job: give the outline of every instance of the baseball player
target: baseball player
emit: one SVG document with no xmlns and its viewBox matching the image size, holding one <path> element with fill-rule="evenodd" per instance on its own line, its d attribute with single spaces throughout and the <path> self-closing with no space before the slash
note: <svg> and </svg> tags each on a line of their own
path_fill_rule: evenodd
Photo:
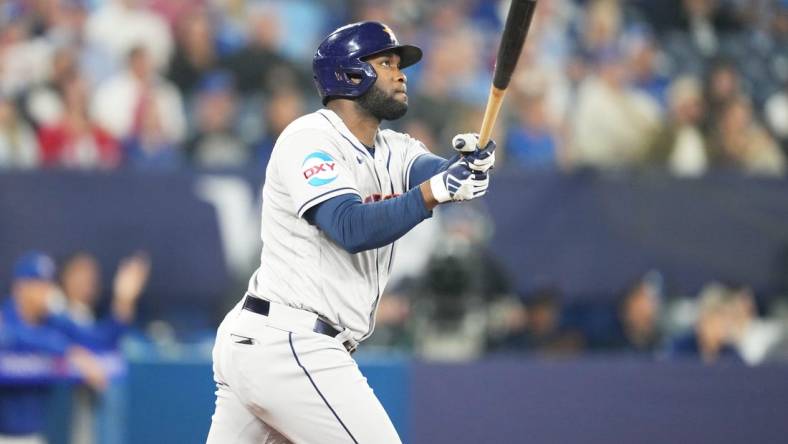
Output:
<svg viewBox="0 0 788 444">
<path fill-rule="evenodd" d="M 405 134 L 379 129 L 380 121 L 398 119 L 406 113 L 408 105 L 406 77 L 402 70 L 420 60 L 423 51 L 412 45 L 400 45 L 390 27 L 377 22 L 359 22 L 336 29 L 319 45 L 313 60 L 314 78 L 325 108 L 294 120 L 278 138 L 268 165 L 263 189 L 261 265 L 251 277 L 247 293 L 219 326 L 213 356 L 217 401 L 208 438 L 208 444 L 293 442 L 298 443 L 399 443 L 397 432 L 351 355 L 357 345 L 373 332 L 377 304 L 390 274 L 396 240 L 431 214 L 431 210 L 441 203 L 474 199 L 485 194 L 489 181 L 488 170 L 494 165 L 494 142 L 480 150 L 474 134 L 461 134 L 452 141 L 460 153 L 449 161 L 429 153 L 422 143 Z"/>
</svg>

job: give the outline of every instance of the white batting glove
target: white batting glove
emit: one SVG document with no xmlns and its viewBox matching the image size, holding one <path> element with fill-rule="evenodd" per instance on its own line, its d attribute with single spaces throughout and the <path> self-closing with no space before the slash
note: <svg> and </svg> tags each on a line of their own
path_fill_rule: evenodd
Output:
<svg viewBox="0 0 788 444">
<path fill-rule="evenodd" d="M 483 196 L 486 192 L 489 185 L 489 177 L 487 173 L 474 171 L 470 165 L 465 159 L 462 159 L 452 165 L 446 170 L 434 176 L 430 179 L 430 185 L 434 198 L 440 203 L 452 201 L 460 201 L 469 200 Z"/>
<path fill-rule="evenodd" d="M 495 152 L 496 144 L 491 138 L 483 149 L 478 147 L 479 139 L 479 134 L 473 133 L 463 133 L 455 136 L 452 140 L 452 145 L 454 149 L 460 152 L 465 160 L 468 160 L 471 169 L 485 173 L 494 167 L 495 159 Z"/>
</svg>

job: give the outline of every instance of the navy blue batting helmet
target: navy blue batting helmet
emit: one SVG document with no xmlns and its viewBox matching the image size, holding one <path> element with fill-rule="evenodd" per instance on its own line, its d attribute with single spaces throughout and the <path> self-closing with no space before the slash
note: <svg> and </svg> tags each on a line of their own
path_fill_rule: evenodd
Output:
<svg viewBox="0 0 788 444">
<path fill-rule="evenodd" d="M 354 98 L 360 96 L 373 85 L 377 77 L 373 67 L 363 59 L 383 52 L 392 51 L 400 55 L 400 69 L 416 64 L 422 57 L 422 49 L 411 45 L 400 45 L 391 29 L 384 24 L 372 21 L 366 21 L 346 25 L 332 32 L 319 46 L 313 58 L 313 72 L 316 85 L 324 104 L 332 97 Z"/>
</svg>

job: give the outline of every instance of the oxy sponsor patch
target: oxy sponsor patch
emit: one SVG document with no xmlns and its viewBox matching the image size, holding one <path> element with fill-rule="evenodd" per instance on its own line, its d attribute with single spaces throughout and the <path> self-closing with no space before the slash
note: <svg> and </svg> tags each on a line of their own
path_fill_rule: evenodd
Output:
<svg viewBox="0 0 788 444">
<path fill-rule="evenodd" d="M 302 164 L 302 174 L 305 180 L 312 186 L 321 186 L 330 183 L 338 177 L 337 165 L 334 159 L 326 153 L 321 151 L 317 151 L 307 155 Z"/>
</svg>

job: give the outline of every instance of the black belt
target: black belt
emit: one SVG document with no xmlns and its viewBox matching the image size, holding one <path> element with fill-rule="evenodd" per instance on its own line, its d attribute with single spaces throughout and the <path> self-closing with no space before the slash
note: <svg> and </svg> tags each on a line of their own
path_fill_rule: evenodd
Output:
<svg viewBox="0 0 788 444">
<path fill-rule="evenodd" d="M 268 316 L 270 309 L 270 302 L 260 298 L 246 295 L 243 307 L 243 309 L 265 316 Z M 335 337 L 341 333 L 338 331 L 329 324 L 318 317 L 316 320 L 313 331 L 332 337 Z"/>
</svg>

